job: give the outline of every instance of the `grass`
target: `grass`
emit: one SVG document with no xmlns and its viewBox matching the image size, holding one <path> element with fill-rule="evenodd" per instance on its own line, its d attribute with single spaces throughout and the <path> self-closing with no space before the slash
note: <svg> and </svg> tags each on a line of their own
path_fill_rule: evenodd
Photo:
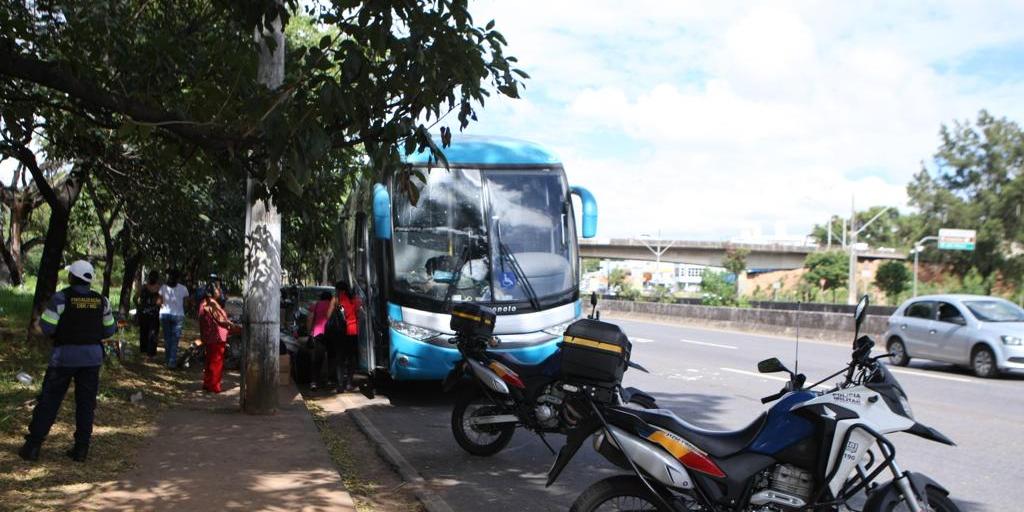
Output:
<svg viewBox="0 0 1024 512">
<path fill-rule="evenodd" d="M 23 329 L 27 324 L 31 311 L 34 286 L 30 287 L 25 286 L 19 287 L 0 286 L 0 330 L 15 330 L 19 328 Z"/>
<path fill-rule="evenodd" d="M 156 361 L 146 360 L 135 351 L 123 364 L 115 360 L 108 360 L 102 369 L 95 424 L 89 461 L 85 464 L 73 463 L 62 454 L 72 444 L 74 427 L 73 390 L 69 389 L 56 422 L 44 446 L 41 459 L 35 463 L 25 463 L 15 453 L 22 443 L 49 357 L 49 342 L 26 343 L 23 336 L 32 292 L 0 287 L 0 305 L 5 311 L 0 317 L 0 510 L 60 510 L 68 497 L 87 491 L 93 484 L 112 480 L 132 466 L 137 449 L 154 435 L 155 420 L 161 411 L 181 403 L 195 386 L 197 377 L 194 372 L 169 371 Z M 188 321 L 182 340 L 192 339 L 197 335 L 194 322 Z M 23 371 L 34 377 L 31 384 L 17 382 L 16 375 Z M 124 337 L 133 348 L 137 348 L 137 335 L 130 329 Z M 142 403 L 132 404 L 129 397 L 140 390 L 144 397 Z"/>
<path fill-rule="evenodd" d="M 329 425 L 323 408 L 318 405 L 307 400 L 303 400 L 320 432 L 323 441 L 328 450 L 330 456 L 337 468 L 345 488 L 355 500 L 357 512 L 368 512 L 372 509 L 367 502 L 366 497 L 374 492 L 374 486 L 370 483 L 359 477 L 357 469 L 359 462 L 355 460 L 347 448 L 347 444 L 340 434 L 334 431 Z"/>
</svg>

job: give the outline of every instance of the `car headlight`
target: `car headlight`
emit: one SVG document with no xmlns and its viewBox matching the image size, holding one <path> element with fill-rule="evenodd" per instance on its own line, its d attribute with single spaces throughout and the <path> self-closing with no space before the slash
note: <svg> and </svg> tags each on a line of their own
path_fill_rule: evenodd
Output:
<svg viewBox="0 0 1024 512">
<path fill-rule="evenodd" d="M 899 402 L 903 408 L 906 413 L 907 417 L 912 420 L 914 419 L 913 411 L 910 404 L 908 399 L 904 396 L 899 396 Z"/>
<path fill-rule="evenodd" d="M 1001 336 L 1002 341 L 1004 345 L 1013 345 L 1018 346 L 1022 345 L 1022 338 L 1020 337 L 1004 335 L 1005 336 Z"/>
<path fill-rule="evenodd" d="M 398 332 L 408 337 L 422 341 L 428 341 L 440 335 L 439 332 L 413 325 L 401 321 L 393 320 L 390 323 L 391 327 Z"/>
<path fill-rule="evenodd" d="M 543 332 L 553 336 L 562 336 L 567 328 L 578 320 L 575 317 L 574 319 L 552 326 L 543 330 Z"/>
</svg>

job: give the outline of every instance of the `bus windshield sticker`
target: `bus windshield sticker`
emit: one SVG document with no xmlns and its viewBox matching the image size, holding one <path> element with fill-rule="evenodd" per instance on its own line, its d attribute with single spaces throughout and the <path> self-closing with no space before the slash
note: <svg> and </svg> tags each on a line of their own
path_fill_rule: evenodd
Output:
<svg viewBox="0 0 1024 512">
<path fill-rule="evenodd" d="M 505 272 L 500 272 L 499 277 L 500 286 L 505 289 L 511 289 L 515 287 L 516 283 L 516 277 L 514 272 L 508 271 L 503 271 Z"/>
</svg>

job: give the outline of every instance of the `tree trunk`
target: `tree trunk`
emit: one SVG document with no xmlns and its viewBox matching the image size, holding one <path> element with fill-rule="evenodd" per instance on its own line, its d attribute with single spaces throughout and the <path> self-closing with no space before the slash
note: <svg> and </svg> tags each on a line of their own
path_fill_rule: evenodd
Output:
<svg viewBox="0 0 1024 512">
<path fill-rule="evenodd" d="M 115 254 L 115 248 L 112 241 L 104 244 L 105 250 L 102 289 L 102 295 L 109 300 L 113 267 Z"/>
<path fill-rule="evenodd" d="M 127 254 L 126 250 L 123 259 L 123 264 L 124 268 L 122 282 L 119 299 L 119 312 L 122 318 L 127 318 L 131 308 L 131 304 L 136 277 L 139 271 L 142 258 L 142 252 L 137 252 L 133 254 Z"/>
<path fill-rule="evenodd" d="M 242 411 L 251 414 L 275 414 L 278 407 L 279 342 L 281 259 L 281 234 L 280 217 L 272 201 L 257 199 L 255 180 L 250 176 L 247 183 L 246 242 L 246 282 L 244 294 L 244 349 L 240 397 Z M 260 47 L 258 81 L 271 90 L 277 89 L 284 80 L 284 38 L 282 21 L 279 17 L 256 34 Z"/>
<path fill-rule="evenodd" d="M 9 270 L 11 285 L 20 286 L 23 282 L 24 260 L 22 240 L 24 225 L 27 220 L 28 215 L 34 207 L 23 197 L 15 197 L 9 205 L 10 213 L 10 220 L 9 233 L 6 241 L 0 233 L 0 254 Z"/>
<path fill-rule="evenodd" d="M 64 204 L 51 205 L 51 213 L 48 224 L 33 300 L 33 307 L 29 325 L 29 333 L 37 332 L 39 319 L 48 301 L 56 290 L 58 283 L 58 274 L 61 268 L 63 253 L 67 240 L 71 208 L 76 200 L 81 187 L 79 183 L 68 183 L 64 188 L 61 199 Z"/>
<path fill-rule="evenodd" d="M 7 245 L 2 232 L 0 232 L 0 255 L 7 270 L 7 278 L 12 286 L 20 286 L 22 283 L 22 277 L 20 272 L 18 272 L 17 263 Z"/>
</svg>

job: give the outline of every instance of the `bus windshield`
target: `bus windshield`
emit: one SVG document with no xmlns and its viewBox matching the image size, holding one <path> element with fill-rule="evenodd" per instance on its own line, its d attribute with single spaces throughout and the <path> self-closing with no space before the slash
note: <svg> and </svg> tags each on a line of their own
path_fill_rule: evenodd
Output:
<svg viewBox="0 0 1024 512">
<path fill-rule="evenodd" d="M 421 190 L 419 201 L 414 207 L 403 195 L 396 193 L 393 246 L 395 291 L 437 301 L 528 302 L 533 298 L 543 303 L 545 298 L 571 293 L 576 287 L 576 257 L 574 225 L 569 211 L 568 192 L 562 171 L 558 169 L 507 170 L 502 169 L 433 169 Z"/>
</svg>

